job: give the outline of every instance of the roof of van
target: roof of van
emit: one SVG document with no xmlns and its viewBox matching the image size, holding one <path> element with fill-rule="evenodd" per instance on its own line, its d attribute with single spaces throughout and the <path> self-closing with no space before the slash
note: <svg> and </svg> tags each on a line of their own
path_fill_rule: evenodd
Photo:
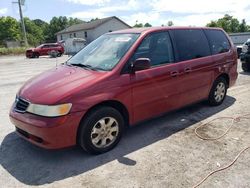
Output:
<svg viewBox="0 0 250 188">
<path fill-rule="evenodd" d="M 142 33 L 147 32 L 160 31 L 176 29 L 202 29 L 219 30 L 223 30 L 220 28 L 202 27 L 191 27 L 173 26 L 169 27 L 164 26 L 160 27 L 150 27 L 134 28 L 128 29 L 115 31 L 111 33 Z"/>
</svg>

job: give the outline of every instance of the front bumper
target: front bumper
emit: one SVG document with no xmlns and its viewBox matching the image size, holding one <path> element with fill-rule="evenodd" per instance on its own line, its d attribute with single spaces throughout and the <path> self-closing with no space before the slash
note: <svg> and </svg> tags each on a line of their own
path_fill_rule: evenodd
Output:
<svg viewBox="0 0 250 188">
<path fill-rule="evenodd" d="M 33 52 L 31 51 L 26 51 L 26 57 L 28 58 L 32 58 L 33 56 Z"/>
<path fill-rule="evenodd" d="M 15 112 L 12 107 L 10 114 L 10 119 L 12 123 L 16 126 L 16 132 L 21 136 L 32 143 L 41 147 L 48 149 L 58 149 L 67 147 L 72 146 L 76 144 L 77 132 L 78 127 L 83 116 L 83 112 L 72 113 L 61 117 L 51 118 L 43 117 L 35 115 L 28 113 L 21 113 Z"/>
</svg>

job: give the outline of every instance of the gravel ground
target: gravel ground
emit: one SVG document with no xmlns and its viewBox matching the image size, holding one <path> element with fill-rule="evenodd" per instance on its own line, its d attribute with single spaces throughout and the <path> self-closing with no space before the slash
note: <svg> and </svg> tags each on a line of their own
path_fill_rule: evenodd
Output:
<svg viewBox="0 0 250 188">
<path fill-rule="evenodd" d="M 202 122 L 206 122 L 214 118 L 222 116 L 233 116 L 250 113 L 250 74 L 243 73 L 239 65 L 239 77 L 235 86 L 229 89 L 227 98 L 220 107 L 209 107 L 204 102 L 196 104 L 148 121 L 127 130 L 121 142 L 114 150 L 99 156 L 90 156 L 77 147 L 54 151 L 41 149 L 25 141 L 14 133 L 14 126 L 9 122 L 8 112 L 18 90 L 26 80 L 39 73 L 65 61 L 69 57 L 65 56 L 55 59 L 46 57 L 37 59 L 27 59 L 23 56 L 9 57 L 0 57 L 0 165 L 0 187 L 110 187 L 192 187 L 211 171 L 232 161 L 239 151 L 250 144 L 250 121 L 244 120 L 234 125 L 226 136 L 216 141 L 206 141 L 198 139 L 194 133 L 194 129 Z M 200 187 L 233 187 L 250 187 L 250 150 L 247 150 L 231 168 L 215 174 L 207 179 Z M 209 127 L 200 129 L 201 134 L 205 136 L 215 136 L 223 133 L 230 124 L 227 120 L 218 120 Z"/>
</svg>

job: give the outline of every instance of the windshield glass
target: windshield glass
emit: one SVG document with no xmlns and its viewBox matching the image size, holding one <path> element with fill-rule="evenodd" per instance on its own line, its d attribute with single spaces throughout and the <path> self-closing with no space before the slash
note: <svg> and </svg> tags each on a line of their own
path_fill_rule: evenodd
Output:
<svg viewBox="0 0 250 188">
<path fill-rule="evenodd" d="M 125 54 L 139 36 L 139 34 L 105 34 L 107 35 L 103 35 L 88 45 L 79 52 L 77 54 L 67 61 L 67 64 L 76 65 L 81 65 L 81 67 L 90 67 L 93 69 L 108 71 L 113 69 L 115 66 Z"/>
<path fill-rule="evenodd" d="M 40 48 L 44 46 L 44 44 L 42 44 L 38 46 L 35 48 Z"/>
</svg>

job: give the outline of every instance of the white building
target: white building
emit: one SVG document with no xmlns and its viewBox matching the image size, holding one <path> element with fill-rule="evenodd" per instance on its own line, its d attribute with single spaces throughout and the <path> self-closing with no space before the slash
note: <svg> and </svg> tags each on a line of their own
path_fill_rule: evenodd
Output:
<svg viewBox="0 0 250 188">
<path fill-rule="evenodd" d="M 57 37 L 57 41 L 65 40 L 69 38 L 82 38 L 86 40 L 88 44 L 89 43 L 97 38 L 103 34 L 114 31 L 119 30 L 131 28 L 131 26 L 130 26 L 118 18 L 114 16 L 110 17 L 82 23 L 74 25 L 71 26 L 63 30 L 56 33 Z"/>
<path fill-rule="evenodd" d="M 249 38 L 250 40 L 250 32 L 245 32 L 243 33 L 235 33 L 229 34 L 229 35 L 231 39 L 235 45 L 241 45 L 247 41 Z"/>
</svg>

